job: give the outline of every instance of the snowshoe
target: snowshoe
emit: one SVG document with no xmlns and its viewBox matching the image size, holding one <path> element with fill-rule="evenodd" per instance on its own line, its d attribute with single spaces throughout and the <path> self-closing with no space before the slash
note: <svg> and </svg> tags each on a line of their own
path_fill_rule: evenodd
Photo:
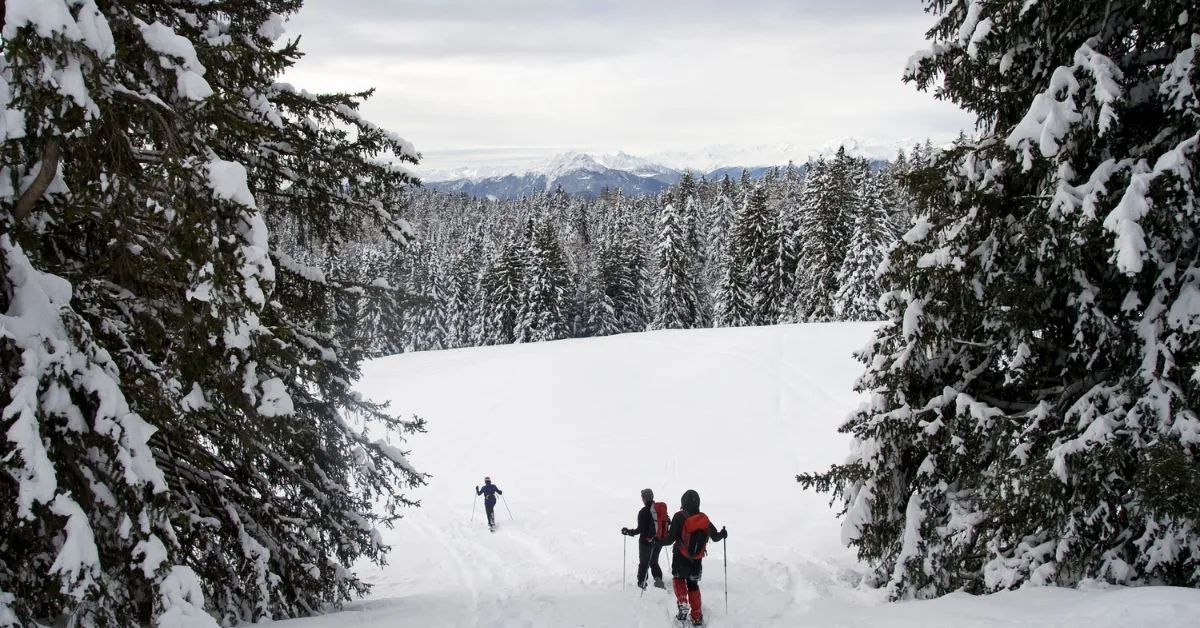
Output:
<svg viewBox="0 0 1200 628">
<path fill-rule="evenodd" d="M 666 590 L 665 582 L 661 579 L 655 579 L 653 587 L 657 588 Z"/>
<path fill-rule="evenodd" d="M 690 609 L 687 605 L 680 604 L 678 607 L 678 612 L 676 616 L 676 619 L 681 622 L 687 621 L 689 617 L 690 613 Z"/>
<path fill-rule="evenodd" d="M 703 619 L 701 618 L 692 618 L 691 621 L 692 626 L 703 626 L 704 624 Z"/>
</svg>

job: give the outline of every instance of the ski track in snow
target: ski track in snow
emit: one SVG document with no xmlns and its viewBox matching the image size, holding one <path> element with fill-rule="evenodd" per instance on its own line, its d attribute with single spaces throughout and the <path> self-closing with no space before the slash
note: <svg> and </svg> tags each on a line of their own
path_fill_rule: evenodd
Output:
<svg viewBox="0 0 1200 628">
<path fill-rule="evenodd" d="M 656 332 L 619 337 L 412 354 L 368 363 L 359 389 L 372 399 L 390 399 L 397 411 L 429 419 L 429 433 L 410 439 L 412 464 L 433 475 L 430 485 L 411 494 L 423 502 L 383 535 L 392 548 L 387 566 L 359 565 L 358 572 L 376 587 L 369 598 L 346 605 L 342 613 L 283 622 L 283 628 L 397 627 L 498 628 L 602 627 L 675 627 L 673 594 L 652 588 L 643 593 L 634 587 L 637 545 L 617 530 L 635 524 L 639 489 L 649 486 L 675 512 L 683 489 L 695 488 L 714 523 L 730 528 L 727 584 L 723 563 L 724 543 L 711 543 L 701 584 L 707 624 L 720 628 L 782 626 L 833 628 L 1016 628 L 1132 628 L 1156 626 L 1200 626 L 1200 591 L 1163 588 L 1099 591 L 1037 589 L 980 597 L 952 595 L 934 601 L 885 604 L 883 591 L 858 588 L 863 570 L 844 546 L 827 497 L 800 491 L 793 474 L 845 460 L 849 440 L 835 429 L 860 400 L 851 387 L 863 368 L 850 355 L 869 340 L 872 324 L 827 324 L 748 329 Z M 505 493 L 495 508 L 498 530 L 489 533 L 482 501 L 472 490 L 488 474 Z M 670 548 L 659 558 L 669 586 Z"/>
</svg>

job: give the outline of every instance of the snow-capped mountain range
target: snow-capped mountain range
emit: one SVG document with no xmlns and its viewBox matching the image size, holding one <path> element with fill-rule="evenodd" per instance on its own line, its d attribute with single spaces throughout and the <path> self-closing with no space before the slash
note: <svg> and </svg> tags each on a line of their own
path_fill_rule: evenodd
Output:
<svg viewBox="0 0 1200 628">
<path fill-rule="evenodd" d="M 619 189 L 626 194 L 655 194 L 677 182 L 686 170 L 710 179 L 731 175 L 738 178 L 744 168 L 755 179 L 772 167 L 786 165 L 789 161 L 800 165 L 814 157 L 831 154 L 844 145 L 848 153 L 884 163 L 894 157 L 902 144 L 868 144 L 846 141 L 814 148 L 788 144 L 747 148 L 717 146 L 695 152 L 662 152 L 644 158 L 623 152 L 612 154 L 592 154 L 580 152 L 566 152 L 530 167 L 521 173 L 501 167 L 430 170 L 421 173 L 425 186 L 435 190 L 468 194 L 481 197 L 514 198 L 562 188 L 566 193 L 593 196 L 606 189 Z"/>
<path fill-rule="evenodd" d="M 514 198 L 562 188 L 567 193 L 588 196 L 595 196 L 605 189 L 619 189 L 628 194 L 652 194 L 660 192 L 679 180 L 682 175 L 681 171 L 623 153 L 612 155 L 594 155 L 572 152 L 562 154 L 521 174 L 491 174 L 476 172 L 471 176 L 461 176 L 469 173 L 447 173 L 425 181 L 426 186 L 435 190 L 464 193 L 481 197 Z"/>
</svg>

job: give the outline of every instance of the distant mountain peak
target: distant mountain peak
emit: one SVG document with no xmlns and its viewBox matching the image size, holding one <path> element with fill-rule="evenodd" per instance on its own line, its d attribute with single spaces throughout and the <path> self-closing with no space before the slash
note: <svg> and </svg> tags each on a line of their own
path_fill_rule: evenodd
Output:
<svg viewBox="0 0 1200 628">
<path fill-rule="evenodd" d="M 783 142 L 753 146 L 713 145 L 695 150 L 666 151 L 645 155 L 636 155 L 623 150 L 609 154 L 572 151 L 563 152 L 524 167 L 487 166 L 446 170 L 423 170 L 423 181 L 430 182 L 457 180 L 479 180 L 508 175 L 518 176 L 541 175 L 554 179 L 576 171 L 601 173 L 606 169 L 623 171 L 638 176 L 649 177 L 676 176 L 688 170 L 701 174 L 718 170 L 754 169 L 773 166 L 785 166 L 789 161 L 801 166 L 812 158 L 832 156 L 843 145 L 849 154 L 874 160 L 891 161 L 901 147 L 907 148 L 916 145 L 917 141 L 877 142 L 846 138 L 821 144 L 806 144 Z"/>
<path fill-rule="evenodd" d="M 754 177 L 761 176 L 767 169 L 793 162 L 799 167 L 814 157 L 832 156 L 842 145 L 850 155 L 886 162 L 894 157 L 901 144 L 874 144 L 848 140 L 812 147 L 783 143 L 754 147 L 714 146 L 693 152 L 673 151 L 643 157 L 621 151 L 611 154 L 599 154 L 576 151 L 563 152 L 530 166 L 522 173 L 496 168 L 432 172 L 423 177 L 427 186 L 433 189 L 465 193 L 481 197 L 509 198 L 536 194 L 562 188 L 568 193 L 595 196 L 607 188 L 618 189 L 627 194 L 655 194 L 677 182 L 685 170 L 711 178 L 720 178 L 727 174 L 737 177 L 744 168 Z"/>
<path fill-rule="evenodd" d="M 546 162 L 531 170 L 526 174 L 542 174 L 552 181 L 574 172 L 582 171 L 593 172 L 600 172 L 608 168 L 590 154 L 573 151 L 554 156 Z"/>
<path fill-rule="evenodd" d="M 666 151 L 649 155 L 647 159 L 677 170 L 690 169 L 703 172 L 740 167 L 748 168 L 786 165 L 789 161 L 801 165 L 814 158 L 833 156 L 840 147 L 844 146 L 848 154 L 875 160 L 892 160 L 901 147 L 910 147 L 917 142 L 901 142 L 885 143 L 864 141 L 848 138 L 817 145 L 804 145 L 785 142 L 755 146 L 715 145 L 692 151 Z"/>
</svg>

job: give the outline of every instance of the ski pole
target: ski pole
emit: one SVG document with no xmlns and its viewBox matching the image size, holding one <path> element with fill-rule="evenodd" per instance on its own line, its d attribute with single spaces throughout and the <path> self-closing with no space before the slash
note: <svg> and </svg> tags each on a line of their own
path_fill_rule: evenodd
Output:
<svg viewBox="0 0 1200 628">
<path fill-rule="evenodd" d="M 644 597 L 646 589 L 643 585 L 639 587 L 640 590 L 639 597 Z M 640 538 L 638 542 L 639 543 L 638 547 L 639 551 L 639 567 L 640 569 L 641 555 L 642 551 L 640 543 L 641 543 Z M 645 581 L 639 581 L 640 586 Z M 647 572 L 647 578 L 651 575 Z"/>
<path fill-rule="evenodd" d="M 471 517 L 470 521 L 473 522 L 473 520 L 475 512 L 478 499 L 478 495 L 477 493 L 475 497 L 473 500 L 473 504 Z"/>
<path fill-rule="evenodd" d="M 501 493 L 502 500 L 505 504 L 506 510 L 510 516 L 510 520 L 514 519 L 508 505 L 505 497 Z"/>
<path fill-rule="evenodd" d="M 626 587 L 626 572 L 627 550 L 627 544 L 628 536 L 623 534 L 624 539 L 623 544 L 622 572 L 622 591 L 624 591 Z"/>
<path fill-rule="evenodd" d="M 728 577 L 727 554 L 727 537 L 723 544 L 724 581 L 725 609 L 727 615 L 729 610 L 728 601 Z"/>
</svg>

